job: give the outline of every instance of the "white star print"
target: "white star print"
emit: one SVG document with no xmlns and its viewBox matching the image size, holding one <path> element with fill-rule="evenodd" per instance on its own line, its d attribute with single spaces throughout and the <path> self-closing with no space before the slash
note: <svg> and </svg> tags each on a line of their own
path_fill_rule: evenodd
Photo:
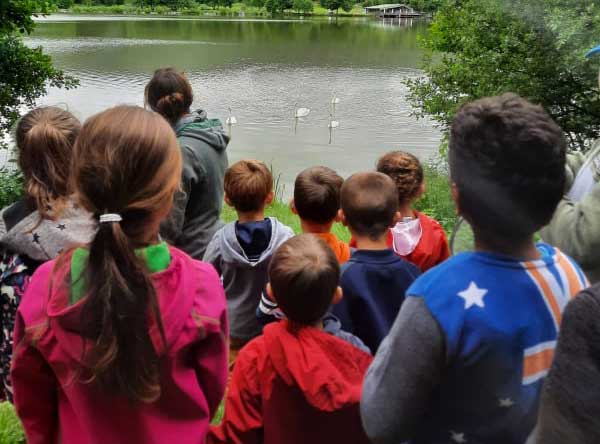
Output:
<svg viewBox="0 0 600 444">
<path fill-rule="evenodd" d="M 476 282 L 471 282 L 468 288 L 458 293 L 458 296 L 465 300 L 465 311 L 474 305 L 484 308 L 485 305 L 483 299 L 489 290 L 486 289 L 478 288 Z"/>
<path fill-rule="evenodd" d="M 460 433 L 453 431 L 451 431 L 451 439 L 455 442 L 460 444 L 462 443 L 463 444 L 468 442 L 465 437 L 465 435 L 464 433 Z"/>
<path fill-rule="evenodd" d="M 511 398 L 501 398 L 497 401 L 499 401 L 499 406 L 503 408 L 508 408 L 512 407 L 515 403 Z"/>
</svg>

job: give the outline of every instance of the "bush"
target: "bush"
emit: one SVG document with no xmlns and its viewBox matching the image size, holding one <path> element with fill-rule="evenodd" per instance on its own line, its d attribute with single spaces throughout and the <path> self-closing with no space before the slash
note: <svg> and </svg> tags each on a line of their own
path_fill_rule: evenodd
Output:
<svg viewBox="0 0 600 444">
<path fill-rule="evenodd" d="M 21 197 L 23 193 L 23 178 L 20 171 L 10 170 L 3 168 L 0 171 L 0 208 L 4 208 L 13 203 Z M 4 442 L 0 440 L 0 444 Z"/>
<path fill-rule="evenodd" d="M 25 435 L 20 421 L 17 416 L 13 406 L 9 402 L 0 403 L 0 444 L 26 444 Z"/>
</svg>

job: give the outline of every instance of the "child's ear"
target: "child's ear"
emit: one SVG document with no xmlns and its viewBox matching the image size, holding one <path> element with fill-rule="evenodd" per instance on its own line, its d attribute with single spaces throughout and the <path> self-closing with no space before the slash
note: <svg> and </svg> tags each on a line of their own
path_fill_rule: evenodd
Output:
<svg viewBox="0 0 600 444">
<path fill-rule="evenodd" d="M 341 208 L 336 214 L 335 218 L 333 220 L 334 223 L 341 223 L 342 221 L 341 212 Z"/>
<path fill-rule="evenodd" d="M 392 222 L 392 223 L 389 228 L 393 228 L 398 222 L 402 221 L 402 213 L 400 212 L 396 212 L 394 215 Z"/>
<path fill-rule="evenodd" d="M 341 287 L 339 286 L 337 287 L 332 300 L 332 305 L 338 304 L 343 298 L 343 291 Z"/>
<path fill-rule="evenodd" d="M 269 300 L 275 302 L 273 295 L 272 288 L 270 283 L 267 283 L 266 288 L 266 294 Z"/>
<path fill-rule="evenodd" d="M 336 219 L 340 222 L 345 226 L 347 227 L 348 226 L 346 218 L 344 213 L 342 209 L 339 209 L 338 212 Z"/>
<path fill-rule="evenodd" d="M 422 197 L 426 192 L 426 186 L 425 181 L 423 181 L 420 186 L 416 196 L 416 199 L 418 199 Z"/>
<path fill-rule="evenodd" d="M 272 190 L 267 196 L 264 201 L 265 205 L 266 206 L 270 205 L 273 202 L 274 198 L 274 193 Z"/>
<path fill-rule="evenodd" d="M 233 205 L 227 194 L 225 192 L 224 196 L 224 200 L 227 205 L 231 207 L 233 207 Z"/>
<path fill-rule="evenodd" d="M 456 214 L 459 215 L 461 214 L 460 205 L 460 194 L 457 186 L 455 182 L 451 182 L 451 192 L 452 196 L 455 206 L 456 210 Z"/>
<path fill-rule="evenodd" d="M 291 199 L 290 202 L 290 208 L 293 214 L 298 215 L 298 214 L 297 210 L 295 206 L 295 202 L 294 199 Z"/>
</svg>

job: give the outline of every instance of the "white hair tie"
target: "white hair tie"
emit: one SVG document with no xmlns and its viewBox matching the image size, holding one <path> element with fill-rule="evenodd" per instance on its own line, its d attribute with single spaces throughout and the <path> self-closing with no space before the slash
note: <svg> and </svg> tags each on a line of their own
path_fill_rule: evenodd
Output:
<svg viewBox="0 0 600 444">
<path fill-rule="evenodd" d="M 100 215 L 99 219 L 99 223 L 107 223 L 118 222 L 122 221 L 122 219 L 121 215 L 114 213 L 106 213 L 108 214 L 104 214 Z"/>
</svg>

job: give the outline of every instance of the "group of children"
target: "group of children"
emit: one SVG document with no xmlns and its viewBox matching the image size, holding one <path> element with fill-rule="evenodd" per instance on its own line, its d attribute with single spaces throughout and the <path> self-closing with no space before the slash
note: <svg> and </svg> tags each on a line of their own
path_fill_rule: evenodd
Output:
<svg viewBox="0 0 600 444">
<path fill-rule="evenodd" d="M 58 111 L 46 108 L 23 133 L 34 139 L 46 176 L 21 163 L 30 188 L 20 211 L 40 224 L 23 223 L 19 232 L 41 246 L 40 227 L 62 233 L 83 216 L 85 232 L 76 243 L 57 236 L 55 254 L 30 267 L 37 271 L 19 283 L 26 294 L 11 301 L 19 306 L 12 337 L 3 322 L 6 343 L 14 344 L 10 376 L 3 374 L 30 443 L 273 443 L 524 443 L 536 425 L 543 382 L 550 369 L 565 305 L 589 284 L 576 263 L 550 245 L 534 243 L 535 232 L 548 223 L 565 189 L 565 145 L 562 131 L 541 108 L 510 94 L 466 104 L 456 115 L 450 134 L 449 163 L 453 197 L 458 211 L 474 229 L 476 251 L 449 258 L 448 242 L 440 224 L 412 207 L 425 190 L 423 169 L 415 156 L 398 150 L 381 156 L 374 171 L 357 172 L 345 180 L 330 168 L 319 166 L 303 170 L 296 178 L 291 209 L 299 217 L 303 234 L 295 236 L 291 229 L 264 212 L 274 198 L 273 177 L 264 162 L 243 159 L 223 171 L 224 202 L 235 209 L 238 219 L 216 230 L 200 262 L 164 241 L 159 234 L 174 207 L 186 167 L 185 150 L 176 137 L 177 125 L 155 112 L 123 105 L 93 116 L 66 137 L 51 137 L 67 130 L 52 118 Z M 56 189 L 52 154 L 59 142 L 70 160 L 61 177 L 69 188 Z M 346 245 L 331 232 L 338 221 L 347 227 L 353 239 Z M 209 425 L 226 391 L 224 415 L 221 424 Z M 5 226 L 17 209 L 11 207 L 0 218 Z M 6 233 L 0 233 L 2 249 L 9 251 Z M 545 434 L 541 422 L 531 440 Z M 25 268 L 10 268 L 17 277 Z M 152 99 L 166 107 L 162 97 Z"/>
</svg>

